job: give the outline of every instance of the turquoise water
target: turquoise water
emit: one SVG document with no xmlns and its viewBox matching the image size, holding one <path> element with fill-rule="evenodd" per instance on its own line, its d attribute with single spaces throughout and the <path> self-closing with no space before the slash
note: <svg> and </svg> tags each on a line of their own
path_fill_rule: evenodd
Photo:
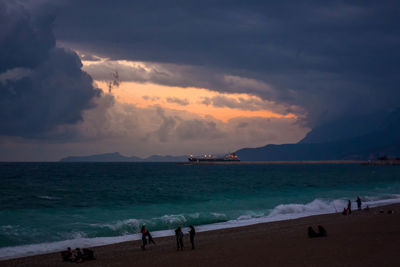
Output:
<svg viewBox="0 0 400 267">
<path fill-rule="evenodd" d="M 299 217 L 314 214 L 334 212 L 343 208 L 347 199 L 353 200 L 359 195 L 367 205 L 400 201 L 400 166 L 327 165 L 179 165 L 172 163 L 0 163 L 0 257 L 13 257 L 12 251 L 18 254 L 18 249 L 30 244 L 51 244 L 67 240 L 74 240 L 79 243 L 83 240 L 92 240 L 95 245 L 98 237 L 115 237 L 115 243 L 122 237 L 130 237 L 139 232 L 139 227 L 144 223 L 153 232 L 173 229 L 178 226 L 199 225 L 209 225 L 207 229 L 224 226 L 229 227 L 236 223 L 249 224 L 253 222 Z M 31 254 L 35 252 L 35 247 L 30 247 Z"/>
</svg>

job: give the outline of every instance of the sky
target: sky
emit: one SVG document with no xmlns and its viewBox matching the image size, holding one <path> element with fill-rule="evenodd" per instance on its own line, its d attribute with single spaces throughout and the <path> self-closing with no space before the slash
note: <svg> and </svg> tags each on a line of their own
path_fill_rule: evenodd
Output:
<svg viewBox="0 0 400 267">
<path fill-rule="evenodd" d="M 367 116 L 375 112 L 396 110 L 400 105 L 399 75 L 400 43 L 400 3 L 396 1 L 217 1 L 179 1 L 31 0 L 0 0 L 0 161 L 56 161 L 63 157 L 115 152 L 130 156 L 207 154 L 232 152 L 239 148 L 298 142 L 311 130 L 334 121 L 345 120 L 352 116 Z"/>
</svg>

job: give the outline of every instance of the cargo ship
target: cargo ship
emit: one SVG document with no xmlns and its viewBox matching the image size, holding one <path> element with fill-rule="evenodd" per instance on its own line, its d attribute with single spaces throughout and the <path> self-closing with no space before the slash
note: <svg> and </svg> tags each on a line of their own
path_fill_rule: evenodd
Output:
<svg viewBox="0 0 400 267">
<path fill-rule="evenodd" d="M 239 157 L 234 153 L 230 153 L 220 157 L 213 155 L 208 155 L 196 156 L 190 155 L 188 158 L 189 162 L 219 162 L 236 161 L 240 161 Z"/>
</svg>

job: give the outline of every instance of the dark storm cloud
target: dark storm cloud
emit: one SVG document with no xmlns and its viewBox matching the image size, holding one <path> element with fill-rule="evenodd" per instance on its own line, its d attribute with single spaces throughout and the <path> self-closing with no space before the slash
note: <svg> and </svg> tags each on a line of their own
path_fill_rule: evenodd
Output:
<svg viewBox="0 0 400 267">
<path fill-rule="evenodd" d="M 290 105 L 298 105 L 308 110 L 308 124 L 313 125 L 349 113 L 361 114 L 371 110 L 395 108 L 400 101 L 400 91 L 397 87 L 400 81 L 398 62 L 400 58 L 400 23 L 398 17 L 400 6 L 399 1 L 356 1 L 351 3 L 344 1 L 195 1 L 150 1 L 146 2 L 120 1 L 116 4 L 109 1 L 69 1 L 57 14 L 57 37 L 62 41 L 78 49 L 87 50 L 97 55 L 118 59 L 122 59 L 202 66 L 215 72 L 260 80 L 272 86 L 274 91 L 266 91 L 240 86 L 229 88 L 239 92 L 252 93 L 271 100 Z M 208 88 L 221 91 L 227 90 L 212 83 Z"/>
<path fill-rule="evenodd" d="M 32 68 L 36 67 L 42 62 L 48 58 L 50 49 L 55 46 L 55 39 L 52 33 L 53 17 L 46 16 L 38 18 L 32 18 L 27 10 L 18 2 L 2 1 L 0 4 L 0 28 L 0 73 L 10 69 L 19 67 Z"/>
<path fill-rule="evenodd" d="M 76 123 L 82 119 L 82 110 L 92 107 L 92 99 L 99 95 L 99 91 L 92 86 L 92 78 L 81 70 L 82 65 L 80 59 L 74 52 L 55 47 L 55 39 L 52 33 L 53 18 L 46 16 L 34 16 L 22 5 L 17 2 L 0 2 L 0 57 L 0 135 L 44 138 L 48 133 L 60 125 Z"/>
</svg>

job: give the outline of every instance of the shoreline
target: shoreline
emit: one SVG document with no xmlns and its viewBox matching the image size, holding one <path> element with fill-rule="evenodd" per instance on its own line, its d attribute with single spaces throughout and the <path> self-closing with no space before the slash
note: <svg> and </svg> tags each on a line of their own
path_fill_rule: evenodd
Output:
<svg viewBox="0 0 400 267">
<path fill-rule="evenodd" d="M 319 215 L 332 214 L 340 212 L 337 207 L 347 206 L 347 200 L 341 199 L 331 200 L 327 201 L 322 199 L 314 199 L 313 201 L 303 204 L 291 203 L 278 205 L 273 208 L 268 215 L 259 217 L 239 218 L 229 220 L 221 222 L 200 225 L 196 225 L 196 232 L 204 232 L 242 227 L 266 223 L 277 222 L 302 218 Z M 141 240 L 141 235 L 137 233 L 126 235 L 118 236 L 82 238 L 22 245 L 0 248 L 0 261 L 15 259 L 32 256 L 37 256 L 52 253 L 63 250 L 67 247 L 91 247 L 106 246 L 125 242 Z M 394 198 L 372 200 L 362 204 L 371 208 L 400 203 L 400 198 L 396 197 Z M 159 230 L 151 231 L 153 238 L 169 237 L 174 236 L 174 229 L 163 229 Z M 183 227 L 183 233 L 188 232 L 188 227 Z M 355 208 L 355 202 L 354 204 L 352 208 Z"/>
<path fill-rule="evenodd" d="M 197 249 L 193 251 L 187 249 L 183 252 L 176 252 L 174 237 L 170 236 L 155 238 L 157 246 L 149 246 L 148 250 L 144 252 L 139 249 L 140 241 L 138 240 L 93 247 L 97 260 L 83 263 L 90 266 L 102 265 L 107 266 L 129 266 L 135 263 L 140 262 L 149 266 L 172 266 L 178 264 L 182 260 L 187 266 L 214 266 L 223 263 L 230 263 L 234 266 L 244 266 L 247 261 L 242 261 L 239 255 L 246 257 L 247 253 L 259 252 L 253 255 L 256 259 L 249 259 L 249 264 L 260 257 L 268 262 L 271 258 L 264 258 L 262 251 L 264 247 L 252 243 L 268 244 L 271 242 L 291 247 L 289 250 L 296 248 L 289 245 L 293 242 L 301 246 L 305 244 L 318 250 L 310 241 L 330 243 L 326 240 L 334 239 L 336 243 L 348 242 L 359 243 L 358 238 L 366 239 L 364 244 L 360 244 L 361 248 L 347 248 L 367 258 L 369 254 L 361 252 L 364 250 L 368 251 L 373 249 L 371 242 L 382 237 L 388 238 L 400 246 L 400 227 L 396 226 L 400 224 L 400 203 L 372 208 L 368 211 L 355 211 L 351 216 L 344 216 L 339 213 L 317 215 L 293 219 L 256 224 L 244 226 L 199 232 L 196 237 Z M 59 252 L 44 254 L 0 261 L 0 266 L 68 266 L 72 263 L 62 263 Z M 319 223 L 328 230 L 328 237 L 312 240 L 306 237 L 306 230 L 309 225 L 314 225 L 314 230 Z M 342 246 L 338 246 L 334 255 L 341 257 L 339 252 L 346 253 Z M 278 249 L 287 250 L 288 248 L 273 245 L 265 251 Z M 311 261 L 315 265 L 325 262 L 329 265 L 329 261 L 321 261 L 322 257 Z M 379 213 L 379 210 L 390 210 L 394 210 L 395 214 Z M 398 259 L 385 256 L 382 262 Z M 188 238 L 185 234 L 185 246 L 189 246 Z M 361 228 L 365 230 L 361 235 L 356 234 Z M 231 250 L 236 250 L 240 248 L 244 249 L 232 254 Z M 379 253 L 388 253 L 378 248 Z M 278 257 L 282 252 L 276 251 Z M 346 228 L 353 229 L 353 231 L 347 231 Z M 162 257 L 163 261 L 155 260 Z M 289 260 L 282 257 L 282 261 Z M 269 263 L 274 266 L 274 261 Z M 295 254 L 299 252 L 295 251 L 291 252 Z M 365 244 L 370 244 L 366 248 Z M 208 259 L 213 259 L 211 263 Z M 289 265 L 294 262 L 288 262 Z"/>
</svg>

